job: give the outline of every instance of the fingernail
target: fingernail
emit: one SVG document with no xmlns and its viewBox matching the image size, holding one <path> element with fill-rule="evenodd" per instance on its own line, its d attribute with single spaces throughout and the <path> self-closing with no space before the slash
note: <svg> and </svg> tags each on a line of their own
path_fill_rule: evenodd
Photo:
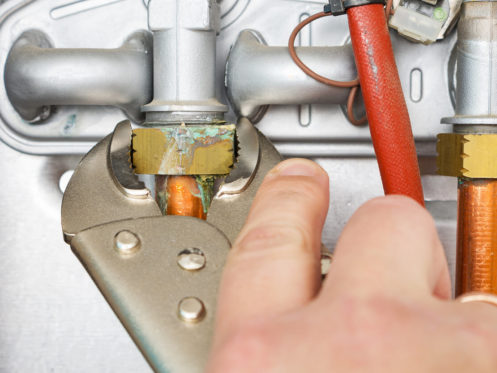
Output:
<svg viewBox="0 0 497 373">
<path fill-rule="evenodd" d="M 281 163 L 273 169 L 270 173 L 271 176 L 309 176 L 311 177 L 316 176 L 322 176 L 324 173 L 323 169 L 314 162 L 304 159 L 290 159 L 292 160 L 287 160 Z"/>
</svg>

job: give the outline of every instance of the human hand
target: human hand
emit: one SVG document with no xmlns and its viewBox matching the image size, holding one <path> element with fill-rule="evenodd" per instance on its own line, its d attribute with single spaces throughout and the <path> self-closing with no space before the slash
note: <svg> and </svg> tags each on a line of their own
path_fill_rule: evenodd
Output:
<svg viewBox="0 0 497 373">
<path fill-rule="evenodd" d="M 208 368 L 209 372 L 467 372 L 497 372 L 497 308 L 483 303 L 461 303 L 450 301 L 450 283 L 446 259 L 432 219 L 427 211 L 406 197 L 392 196 L 374 199 L 359 209 L 349 221 L 338 242 L 329 274 L 321 286 L 320 265 L 321 234 L 328 207 L 329 184 L 327 174 L 313 162 L 302 160 L 284 161 L 268 174 L 257 195 L 246 223 L 229 255 L 220 288 L 214 343 Z"/>
</svg>

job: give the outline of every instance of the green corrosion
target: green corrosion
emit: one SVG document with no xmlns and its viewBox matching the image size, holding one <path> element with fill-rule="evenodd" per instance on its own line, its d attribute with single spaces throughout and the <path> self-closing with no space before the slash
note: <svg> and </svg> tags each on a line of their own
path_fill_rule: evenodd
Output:
<svg viewBox="0 0 497 373">
<path fill-rule="evenodd" d="M 214 196 L 214 184 L 217 176 L 209 175 L 203 175 L 201 176 L 195 176 L 195 180 L 199 191 L 199 193 L 194 193 L 190 190 L 193 196 L 201 199 L 204 213 L 207 214 L 213 198 Z M 162 176 L 163 180 L 158 185 L 156 192 L 156 200 L 163 215 L 167 215 L 167 211 L 168 201 L 169 195 L 167 191 L 167 177 Z"/>
<path fill-rule="evenodd" d="M 207 214 L 209 208 L 212 202 L 214 195 L 214 184 L 216 177 L 208 175 L 204 175 L 200 176 L 195 176 L 199 191 L 199 195 L 195 195 L 202 200 L 203 210 Z"/>
<path fill-rule="evenodd" d="M 185 145 L 191 145 L 198 143 L 209 145 L 223 141 L 233 141 L 236 127 L 233 125 L 206 125 L 204 126 L 183 126 L 165 127 L 160 129 L 167 138 L 174 139 L 179 146 L 180 149 L 183 149 Z"/>
<path fill-rule="evenodd" d="M 223 124 L 225 122 L 220 122 L 207 125 L 187 125 L 165 127 L 159 128 L 167 139 L 173 139 L 178 146 L 177 150 L 181 156 L 189 156 L 198 147 L 207 147 L 224 141 L 228 141 L 234 144 L 235 140 L 235 136 L 236 126 Z M 191 193 L 196 197 L 202 200 L 203 212 L 207 214 L 214 197 L 214 185 L 218 176 L 212 175 L 198 175 L 194 177 L 199 191 L 198 193 Z M 156 192 L 156 199 L 162 212 L 165 214 L 167 210 L 167 203 L 168 199 L 167 188 L 164 187 Z"/>
<path fill-rule="evenodd" d="M 160 183 L 156 183 L 156 200 L 159 206 L 159 208 L 163 215 L 166 215 L 167 213 L 168 198 L 169 198 L 167 190 L 167 177 L 161 176 L 156 176 L 161 179 Z"/>
</svg>

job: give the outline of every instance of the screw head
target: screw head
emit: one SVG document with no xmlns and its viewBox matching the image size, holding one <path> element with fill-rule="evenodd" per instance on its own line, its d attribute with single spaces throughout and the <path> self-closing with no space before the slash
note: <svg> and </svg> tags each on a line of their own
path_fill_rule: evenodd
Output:
<svg viewBox="0 0 497 373">
<path fill-rule="evenodd" d="M 137 235 L 132 232 L 127 230 L 124 230 L 117 233 L 114 238 L 114 246 L 117 252 L 124 256 L 129 256 L 135 254 L 140 248 L 141 243 Z"/>
<path fill-rule="evenodd" d="M 332 254 L 323 252 L 321 254 L 321 273 L 322 277 L 324 277 L 328 274 L 332 261 Z"/>
<path fill-rule="evenodd" d="M 205 308 L 203 302 L 199 299 L 195 297 L 186 297 L 181 300 L 178 307 L 178 314 L 179 318 L 185 322 L 190 323 L 196 323 L 200 321 L 204 318 L 205 314 Z"/>
<path fill-rule="evenodd" d="M 177 257 L 177 262 L 180 267 L 184 270 L 189 271 L 196 271 L 200 270 L 205 267 L 206 262 L 206 258 L 204 254 L 200 249 L 194 248 L 189 248 L 180 252 Z"/>
</svg>

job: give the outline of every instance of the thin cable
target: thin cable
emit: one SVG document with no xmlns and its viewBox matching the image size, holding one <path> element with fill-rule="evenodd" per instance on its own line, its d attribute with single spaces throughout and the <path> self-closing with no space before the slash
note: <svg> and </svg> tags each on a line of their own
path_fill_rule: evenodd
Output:
<svg viewBox="0 0 497 373">
<path fill-rule="evenodd" d="M 324 84 L 341 88 L 351 88 L 359 85 L 359 79 L 348 81 L 339 81 L 330 79 L 318 74 L 311 69 L 305 64 L 302 61 L 298 56 L 295 49 L 295 40 L 300 31 L 306 26 L 312 22 L 320 18 L 327 17 L 333 15 L 330 13 L 321 12 L 311 16 L 307 18 L 297 25 L 290 36 L 288 45 L 290 54 L 295 63 L 308 75 L 314 79 Z"/>
<path fill-rule="evenodd" d="M 358 126 L 366 124 L 368 120 L 366 115 L 360 119 L 356 119 L 353 110 L 353 106 L 360 87 L 360 82 L 358 78 L 348 81 L 339 81 L 327 78 L 317 73 L 311 69 L 298 57 L 295 46 L 295 39 L 303 28 L 312 22 L 323 17 L 332 16 L 332 13 L 320 12 L 308 17 L 297 25 L 291 34 L 288 43 L 289 53 L 292 59 L 299 68 L 305 73 L 317 81 L 330 86 L 341 88 L 352 88 L 347 101 L 347 116 L 349 121 L 354 125 Z M 388 0 L 386 4 L 385 11 L 388 20 L 389 15 L 393 14 L 392 6 L 393 4 L 393 0 Z"/>
<path fill-rule="evenodd" d="M 368 120 L 367 116 L 364 116 L 364 117 L 360 119 L 356 119 L 354 114 L 353 112 L 353 108 L 354 104 L 357 94 L 359 91 L 360 86 L 356 86 L 352 88 L 347 101 L 347 115 L 349 120 L 352 124 L 356 126 L 360 126 L 365 124 L 369 121 Z"/>
<path fill-rule="evenodd" d="M 393 9 L 393 0 L 388 0 L 385 7 L 385 14 L 386 12 L 387 22 L 388 20 L 390 15 L 392 15 L 396 12 Z"/>
</svg>

